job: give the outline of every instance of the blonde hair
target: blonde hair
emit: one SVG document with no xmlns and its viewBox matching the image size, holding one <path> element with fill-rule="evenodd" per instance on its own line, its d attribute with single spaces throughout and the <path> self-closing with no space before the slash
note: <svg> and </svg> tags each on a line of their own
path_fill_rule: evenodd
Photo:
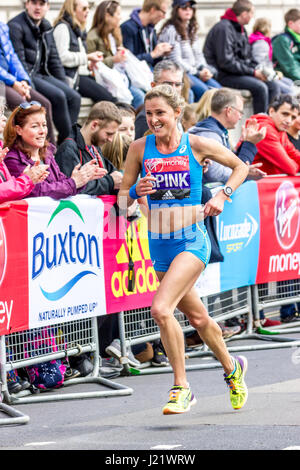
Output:
<svg viewBox="0 0 300 470">
<path fill-rule="evenodd" d="M 183 97 L 178 94 L 170 85 L 162 84 L 164 85 L 158 85 L 154 87 L 146 93 L 144 100 L 145 102 L 154 98 L 163 98 L 166 102 L 174 111 L 180 108 L 182 112 L 185 105 L 185 101 Z"/>
<path fill-rule="evenodd" d="M 76 17 L 75 11 L 76 7 L 76 0 L 65 0 L 59 12 L 57 19 L 54 21 L 53 26 L 55 27 L 60 21 L 64 19 L 64 15 L 65 13 L 69 14 L 72 20 L 72 22 L 74 26 L 78 26 L 82 31 L 84 31 L 86 26 L 86 23 L 80 23 Z"/>
<path fill-rule="evenodd" d="M 211 115 L 211 102 L 213 97 L 217 90 L 217 88 L 213 88 L 208 90 L 204 93 L 199 101 L 197 106 L 195 110 L 197 116 L 197 120 L 201 122 L 204 118 L 205 119 Z"/>
<path fill-rule="evenodd" d="M 271 33 L 271 21 L 267 18 L 257 18 L 253 26 L 253 33 L 258 32 L 256 31 L 260 32 L 266 36 Z"/>
<path fill-rule="evenodd" d="M 190 105 L 186 105 L 184 108 L 181 119 L 181 123 L 185 131 L 187 130 L 186 127 L 187 122 L 191 120 L 194 115 L 195 117 L 196 123 L 197 121 L 197 115 L 194 106 Z"/>
<path fill-rule="evenodd" d="M 112 164 L 119 170 L 123 170 L 128 150 L 132 140 L 129 136 L 121 134 L 117 132 L 114 136 L 112 141 L 104 144 L 101 148 L 104 157 L 111 161 Z"/>
</svg>

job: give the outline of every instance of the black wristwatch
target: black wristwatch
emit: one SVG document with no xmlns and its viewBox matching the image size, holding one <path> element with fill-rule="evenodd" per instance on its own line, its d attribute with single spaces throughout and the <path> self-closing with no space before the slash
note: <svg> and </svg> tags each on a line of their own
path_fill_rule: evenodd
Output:
<svg viewBox="0 0 300 470">
<path fill-rule="evenodd" d="M 233 192 L 233 189 L 229 186 L 225 186 L 223 189 L 224 192 L 227 197 L 228 197 L 232 196 Z"/>
</svg>

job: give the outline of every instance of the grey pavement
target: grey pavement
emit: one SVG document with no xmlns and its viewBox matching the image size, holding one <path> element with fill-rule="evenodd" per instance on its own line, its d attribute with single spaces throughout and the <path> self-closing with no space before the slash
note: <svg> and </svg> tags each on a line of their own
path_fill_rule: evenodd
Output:
<svg viewBox="0 0 300 470">
<path fill-rule="evenodd" d="M 300 348 L 253 350 L 236 354 L 243 354 L 248 358 L 249 364 L 246 380 L 249 390 L 248 402 L 243 409 L 236 411 L 230 407 L 229 392 L 223 379 L 223 371 L 220 367 L 188 371 L 188 379 L 198 402 L 189 412 L 182 415 L 163 416 L 161 411 L 168 398 L 168 391 L 172 384 L 172 373 L 119 377 L 112 380 L 133 389 L 132 395 L 103 398 L 15 405 L 15 408 L 29 416 L 31 421 L 24 425 L 12 425 L 0 427 L 0 450 L 146 450 L 150 451 L 163 450 L 187 451 L 196 450 L 269 450 L 300 449 Z M 186 360 L 188 365 L 219 365 L 213 358 L 195 358 Z M 94 390 L 100 387 L 95 384 L 69 386 L 67 392 L 81 390 Z M 262 345 L 262 341 L 245 340 L 229 342 L 228 346 Z M 299 333 L 291 336 L 292 339 L 300 337 Z"/>
</svg>

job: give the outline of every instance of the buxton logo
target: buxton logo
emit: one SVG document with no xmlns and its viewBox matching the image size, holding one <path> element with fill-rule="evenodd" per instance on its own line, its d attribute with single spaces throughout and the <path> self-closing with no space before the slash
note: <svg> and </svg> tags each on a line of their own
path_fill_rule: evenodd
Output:
<svg viewBox="0 0 300 470">
<path fill-rule="evenodd" d="M 53 233 L 47 237 L 44 232 L 39 232 L 33 238 L 32 255 L 32 280 L 38 278 L 44 271 L 73 264 L 77 266 L 85 265 L 100 268 L 100 250 L 96 236 L 94 234 L 84 233 L 84 231 L 76 231 L 71 223 L 64 232 Z M 43 295 L 47 300 L 56 301 L 63 297 L 83 278 L 89 275 L 98 275 L 90 269 L 84 269 L 69 280 L 62 286 L 51 293 L 41 286 L 39 287 Z M 66 200 L 62 200 L 51 216 L 47 225 L 47 229 L 52 223 L 56 216 L 66 209 L 73 211 L 84 225 L 85 222 L 80 211 L 74 202 Z"/>
<path fill-rule="evenodd" d="M 274 222 L 277 239 L 281 247 L 286 250 L 293 246 L 298 236 L 300 221 L 300 202 L 298 193 L 295 187 L 289 180 L 280 185 L 276 193 L 274 212 Z"/>
<path fill-rule="evenodd" d="M 2 282 L 5 275 L 7 259 L 7 255 L 6 240 L 4 228 L 2 222 L 1 218 L 0 221 L 0 286 Z"/>
</svg>

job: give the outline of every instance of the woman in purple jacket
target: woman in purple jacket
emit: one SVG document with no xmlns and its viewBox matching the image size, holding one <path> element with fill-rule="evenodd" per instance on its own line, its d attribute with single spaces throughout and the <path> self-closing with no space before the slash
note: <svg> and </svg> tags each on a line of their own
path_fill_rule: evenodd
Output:
<svg viewBox="0 0 300 470">
<path fill-rule="evenodd" d="M 41 167 L 36 165 L 31 167 L 28 165 L 17 179 L 11 175 L 3 161 L 8 151 L 8 147 L 3 149 L 2 141 L 0 141 L 0 203 L 22 199 L 26 197 L 31 192 L 34 187 L 34 185 L 44 180 L 48 176 L 47 166 Z M 6 118 L 4 115 L 4 110 L 0 108 L 0 134 L 2 134 L 6 124 Z"/>
<path fill-rule="evenodd" d="M 97 165 L 96 161 L 93 160 L 82 166 L 80 164 L 74 167 L 71 177 L 67 177 L 64 173 L 61 172 L 53 156 L 55 150 L 55 146 L 46 140 L 47 133 L 46 112 L 40 103 L 34 101 L 22 103 L 18 108 L 16 108 L 10 116 L 4 131 L 4 146 L 10 149 L 5 158 L 5 163 L 11 174 L 16 177 L 23 173 L 24 169 L 29 165 L 31 166 L 39 164 L 48 165 L 48 176 L 43 182 L 36 184 L 29 195 L 30 197 L 43 196 L 48 196 L 56 199 L 60 199 L 75 195 L 90 181 L 101 177 L 105 175 L 107 171 Z"/>
</svg>

